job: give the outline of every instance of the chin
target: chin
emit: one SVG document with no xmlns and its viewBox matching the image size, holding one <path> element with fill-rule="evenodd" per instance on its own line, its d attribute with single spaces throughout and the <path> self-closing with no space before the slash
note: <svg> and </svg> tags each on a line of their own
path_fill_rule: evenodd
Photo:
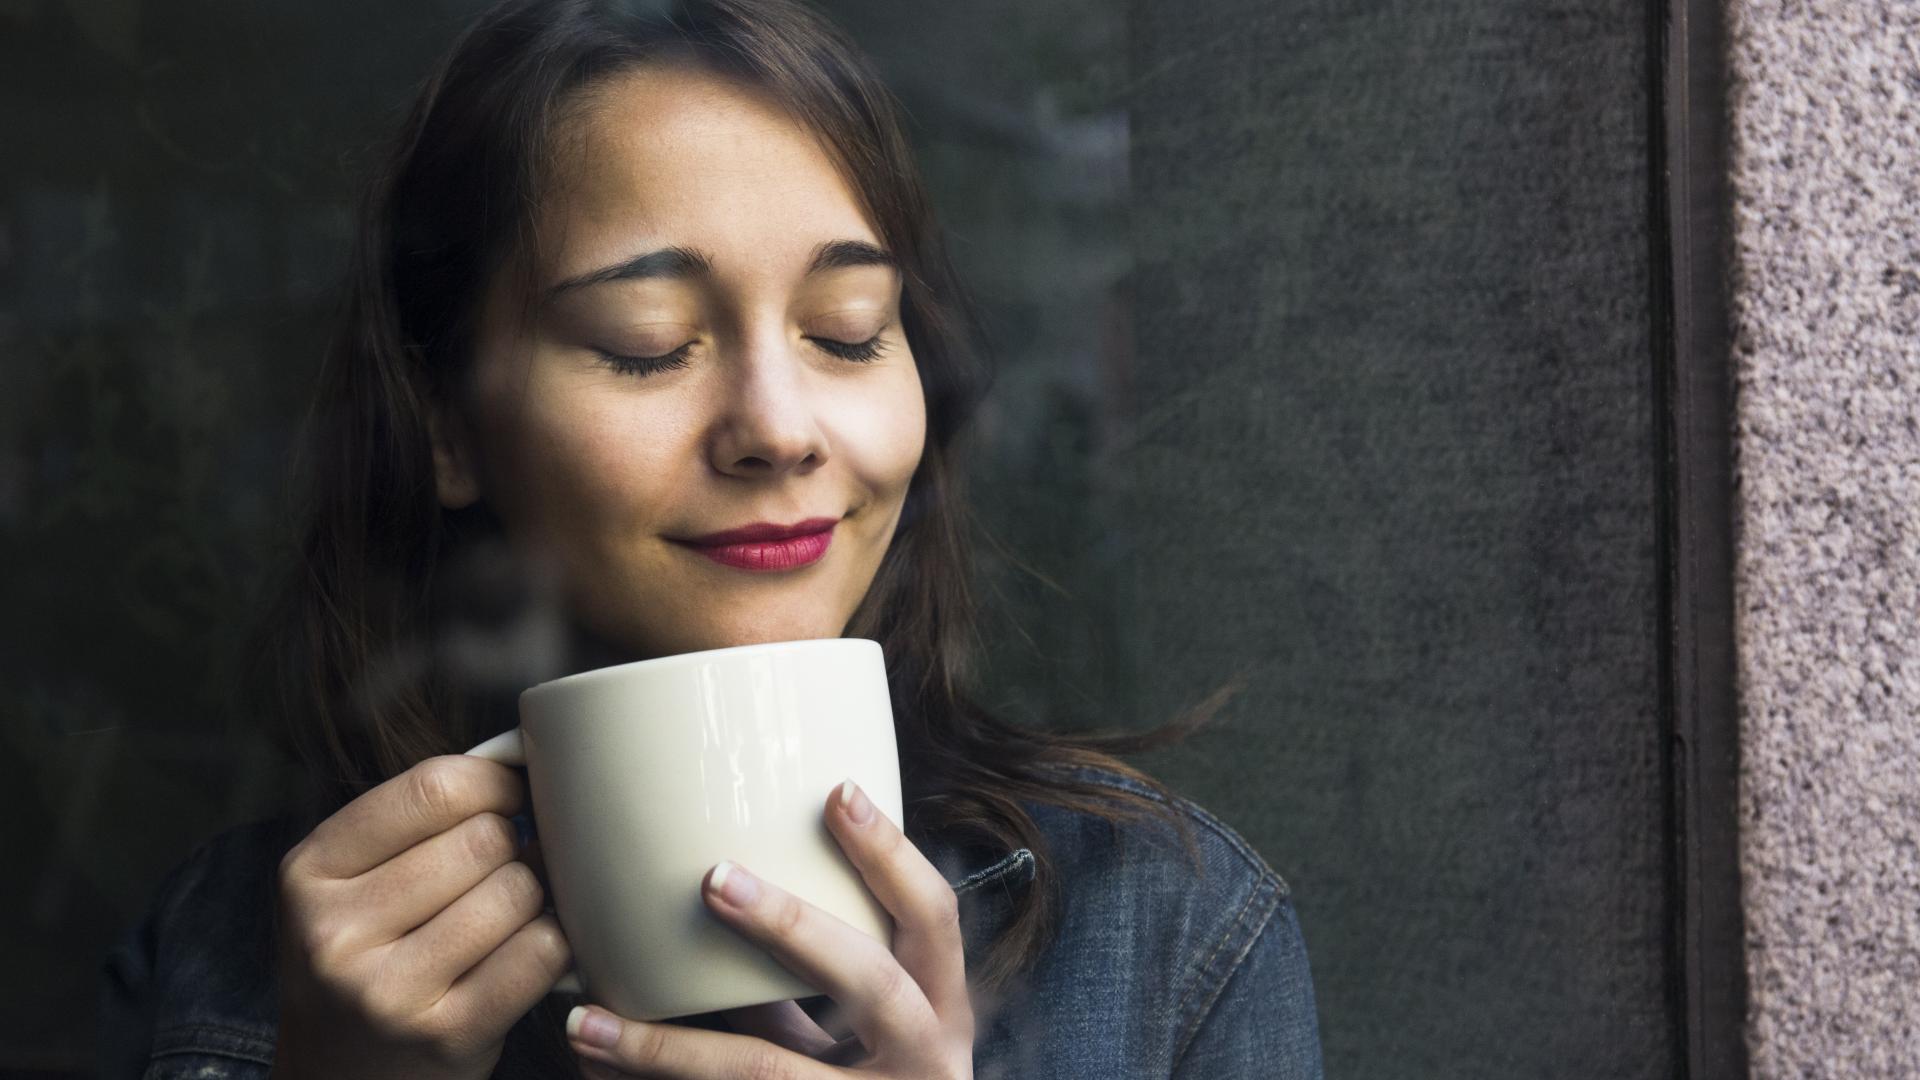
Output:
<svg viewBox="0 0 1920 1080">
<path fill-rule="evenodd" d="M 698 648 L 718 648 L 785 641 L 806 640 L 839 636 L 839 629 L 812 623 L 798 623 L 789 625 L 757 627 L 716 633 L 711 636 L 712 643 Z"/>
<path fill-rule="evenodd" d="M 815 619 L 786 621 L 774 620 L 744 624 L 679 628 L 671 633 L 643 633 L 637 627 L 613 636 L 622 643 L 622 651 L 638 659 L 773 642 L 840 637 L 845 622 L 830 625 Z"/>
</svg>

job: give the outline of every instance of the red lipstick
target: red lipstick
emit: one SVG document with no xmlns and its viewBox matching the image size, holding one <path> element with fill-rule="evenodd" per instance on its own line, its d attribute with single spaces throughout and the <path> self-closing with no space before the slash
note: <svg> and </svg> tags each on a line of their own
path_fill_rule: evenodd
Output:
<svg viewBox="0 0 1920 1080">
<path fill-rule="evenodd" d="M 833 530 L 839 518 L 812 518 L 788 526 L 762 522 L 678 542 L 683 543 L 716 562 L 740 569 L 756 571 L 774 571 L 791 569 L 818 561 L 826 552 L 831 542 Z"/>
</svg>

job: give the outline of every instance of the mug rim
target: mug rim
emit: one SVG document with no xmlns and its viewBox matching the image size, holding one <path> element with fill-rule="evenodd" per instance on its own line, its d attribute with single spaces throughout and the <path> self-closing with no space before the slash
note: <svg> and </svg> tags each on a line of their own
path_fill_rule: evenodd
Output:
<svg viewBox="0 0 1920 1080">
<path fill-rule="evenodd" d="M 840 643 L 870 645 L 878 649 L 880 644 L 872 639 L 853 637 L 832 637 L 752 643 L 648 658 L 573 673 L 539 683 L 522 691 L 522 698 L 537 691 L 559 688 L 563 684 L 575 684 L 623 674 L 639 668 L 671 667 L 708 660 L 726 654 L 739 654 L 804 646 L 833 647 Z"/>
</svg>

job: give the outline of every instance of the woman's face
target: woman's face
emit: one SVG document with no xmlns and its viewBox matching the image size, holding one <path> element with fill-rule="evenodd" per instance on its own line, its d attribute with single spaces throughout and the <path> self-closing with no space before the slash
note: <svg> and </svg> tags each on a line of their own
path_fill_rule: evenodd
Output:
<svg viewBox="0 0 1920 1080">
<path fill-rule="evenodd" d="M 503 522 L 514 549 L 556 578 L 577 628 L 622 655 L 642 657 L 769 641 L 839 636 L 868 589 L 895 530 L 925 439 L 925 409 L 918 373 L 900 324 L 901 279 L 844 180 L 810 135 L 752 89 L 680 65 L 640 69 L 604 83 L 559 133 L 555 174 L 541 209 L 532 307 L 523 303 L 525 284 L 504 271 L 485 298 L 470 390 L 462 408 L 435 414 L 439 499 L 451 508 L 483 499 Z M 735 553 L 755 568 L 727 565 L 687 541 L 757 523 L 790 525 L 813 519 L 833 522 L 825 553 L 808 563 L 819 542 Z"/>
</svg>

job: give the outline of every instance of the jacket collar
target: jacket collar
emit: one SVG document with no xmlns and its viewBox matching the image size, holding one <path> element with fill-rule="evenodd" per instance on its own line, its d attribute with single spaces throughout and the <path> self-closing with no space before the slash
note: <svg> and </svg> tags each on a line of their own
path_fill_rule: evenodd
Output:
<svg viewBox="0 0 1920 1080">
<path fill-rule="evenodd" d="M 952 887 L 957 898 L 968 969 L 973 971 L 984 959 L 987 950 L 1011 922 L 1016 905 L 1033 884 L 1038 863 L 1029 848 L 960 846 L 938 838 L 928 841 L 921 850 Z"/>
<path fill-rule="evenodd" d="M 1025 847 L 996 854 L 988 853 L 959 861 L 960 875 L 948 879 L 957 895 L 967 895 L 983 888 L 996 887 L 1016 893 L 1023 892 L 1033 882 L 1037 864 L 1032 852 Z"/>
<path fill-rule="evenodd" d="M 958 841 L 944 831 L 915 836 L 913 842 L 959 896 L 969 894 L 991 885 L 998 885 L 1005 889 L 1022 890 L 1031 883 L 1035 875 L 1036 861 L 1028 848 L 1010 848 L 1003 844 L 973 840 L 969 842 Z"/>
</svg>

